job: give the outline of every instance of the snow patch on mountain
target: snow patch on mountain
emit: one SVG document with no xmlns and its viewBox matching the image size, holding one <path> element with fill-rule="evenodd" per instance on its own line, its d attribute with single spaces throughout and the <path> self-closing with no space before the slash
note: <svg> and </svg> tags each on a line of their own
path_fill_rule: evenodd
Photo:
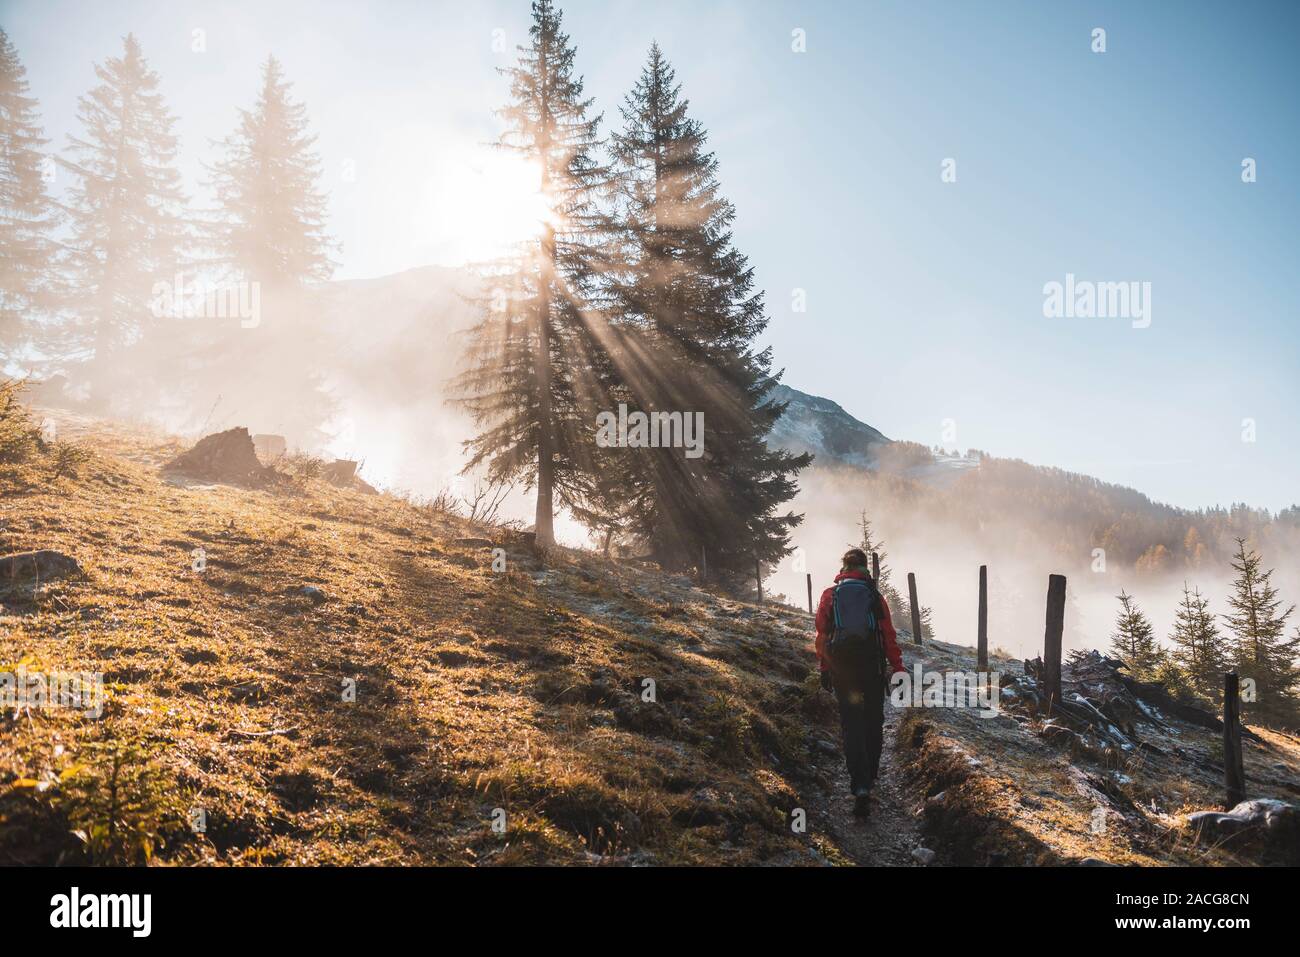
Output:
<svg viewBox="0 0 1300 957">
<path fill-rule="evenodd" d="M 891 441 L 880 432 L 853 417 L 834 401 L 804 393 L 782 384 L 775 387 L 770 395 L 770 401 L 788 403 L 785 413 L 777 422 L 769 437 L 769 444 L 799 454 L 812 453 L 820 464 L 837 463 L 869 468 L 874 466 L 877 450 Z"/>
</svg>

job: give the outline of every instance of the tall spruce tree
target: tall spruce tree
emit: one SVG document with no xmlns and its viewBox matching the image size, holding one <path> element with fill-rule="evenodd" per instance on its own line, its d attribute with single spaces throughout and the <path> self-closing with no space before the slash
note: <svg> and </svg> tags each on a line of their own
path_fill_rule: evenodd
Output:
<svg viewBox="0 0 1300 957">
<path fill-rule="evenodd" d="M 535 0 L 528 44 L 520 47 L 518 65 L 501 71 L 511 79 L 510 102 L 500 112 L 507 126 L 497 145 L 536 164 L 547 209 L 537 239 L 525 244 L 518 255 L 493 265 L 485 279 L 490 291 L 480 304 L 481 319 L 470 332 L 469 368 L 458 380 L 457 391 L 481 431 L 466 445 L 472 454 L 466 470 L 484 466 L 491 482 L 521 481 L 536 490 L 535 532 L 538 545 L 553 545 L 556 502 L 580 513 L 587 509 L 595 486 L 594 443 L 595 415 L 609 406 L 609 330 L 596 304 L 596 280 L 601 271 L 608 226 L 598 201 L 609 177 L 599 158 L 598 121 L 574 64 L 576 50 L 562 28 L 562 15 L 549 0 Z"/>
<path fill-rule="evenodd" d="M 212 186 L 219 205 L 215 219 L 208 225 L 211 260 L 242 280 L 257 281 L 275 290 L 290 289 L 330 278 L 334 267 L 330 254 L 334 245 L 326 230 L 326 198 L 319 188 L 320 160 L 314 149 L 316 137 L 309 133 L 306 106 L 291 97 L 291 86 L 274 56 L 269 56 L 263 67 L 261 88 L 252 110 L 240 110 L 239 126 L 221 143 L 224 155 L 210 167 Z"/>
<path fill-rule="evenodd" d="M 329 440 L 323 428 L 336 406 L 321 371 L 308 373 L 309 387 L 299 378 L 282 375 L 283 355 L 295 355 L 305 369 L 322 370 L 328 366 L 321 342 L 310 332 L 334 266 L 330 256 L 336 245 L 326 230 L 327 201 L 321 186 L 320 164 L 305 105 L 295 99 L 279 62 L 272 56 L 262 66 L 252 107 L 238 110 L 236 127 L 218 144 L 218 158 L 206 167 L 216 206 L 203 220 L 201 270 L 206 299 L 197 301 L 197 320 L 167 322 L 132 361 L 143 370 L 157 363 L 155 377 L 169 382 L 169 398 L 186 410 L 194 426 L 207 421 L 215 407 L 222 419 L 251 425 L 261 422 L 311 448 Z M 187 374 L 178 382 L 168 370 L 182 362 Z"/>
<path fill-rule="evenodd" d="M 1164 656 L 1155 638 L 1153 626 L 1131 596 L 1122 590 L 1118 598 L 1121 604 L 1121 610 L 1118 616 L 1111 646 L 1112 653 L 1124 661 L 1133 675 L 1139 679 L 1146 680 L 1153 676 Z"/>
<path fill-rule="evenodd" d="M 1208 600 L 1196 589 L 1190 589 L 1185 581 L 1182 600 L 1177 609 L 1171 640 L 1174 662 L 1185 672 L 1187 680 L 1195 692 L 1211 702 L 1221 699 L 1223 675 L 1228 666 L 1225 643 L 1217 627 L 1214 614 L 1208 610 Z"/>
<path fill-rule="evenodd" d="M 613 354 L 621 396 L 641 412 L 703 414 L 703 453 L 692 459 L 679 448 L 641 449 L 618 474 L 634 531 L 661 564 L 680 569 L 706 560 L 709 568 L 734 577 L 750 575 L 757 561 L 773 564 L 788 552 L 789 533 L 802 516 L 775 512 L 796 493 L 794 475 L 812 459 L 769 448 L 764 440 L 786 407 L 767 398 L 780 376 L 772 373 L 770 350 L 753 351 L 753 343 L 767 325 L 762 293 L 755 290 L 752 268 L 732 243 L 733 206 L 719 194 L 716 157 L 706 149 L 706 131 L 689 113 L 672 70 L 656 44 L 651 47 L 646 67 L 622 107 L 623 128 L 613 136 L 620 232 L 619 252 L 608 275 L 606 288 L 622 339 Z"/>
<path fill-rule="evenodd" d="M 1248 548 L 1244 539 L 1237 538 L 1237 551 L 1231 564 L 1237 574 L 1233 594 L 1227 599 L 1232 612 L 1222 616 L 1234 639 L 1233 654 L 1240 676 L 1254 681 L 1255 701 L 1244 700 L 1243 710 L 1260 720 L 1293 726 L 1300 718 L 1300 697 L 1297 693 L 1300 674 L 1296 656 L 1300 655 L 1300 633 L 1289 637 L 1285 632 L 1287 622 L 1295 609 L 1294 604 L 1281 612 L 1282 602 L 1277 589 L 1270 580 L 1274 570 L 1263 571 L 1261 557 L 1252 549 Z"/>
<path fill-rule="evenodd" d="M 47 159 L 41 149 L 46 145 L 34 98 L 30 97 L 25 69 L 8 35 L 0 29 L 0 359 L 12 353 L 32 330 L 30 319 L 52 307 L 53 263 L 57 248 L 50 234 L 57 223 L 57 210 L 47 192 L 45 173 Z"/>
<path fill-rule="evenodd" d="M 123 55 L 94 68 L 100 83 L 78 101 L 78 117 L 85 131 L 68 139 L 70 156 L 57 159 L 74 181 L 68 192 L 68 209 L 72 226 L 67 262 L 72 307 L 102 370 L 113 354 L 139 337 L 151 322 L 155 283 L 172 281 L 188 249 L 188 229 L 183 218 L 185 199 L 176 165 L 178 142 L 172 131 L 174 121 L 158 89 L 160 77 L 150 69 L 133 34 L 124 39 Z"/>
</svg>

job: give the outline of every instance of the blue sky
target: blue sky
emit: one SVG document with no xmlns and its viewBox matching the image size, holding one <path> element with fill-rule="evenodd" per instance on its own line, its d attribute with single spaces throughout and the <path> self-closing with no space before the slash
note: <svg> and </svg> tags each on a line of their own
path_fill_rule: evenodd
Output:
<svg viewBox="0 0 1300 957">
<path fill-rule="evenodd" d="M 609 121 L 639 71 L 651 38 L 660 41 L 719 157 L 724 191 L 739 208 L 735 234 L 769 296 L 770 342 L 791 386 L 830 397 L 892 437 L 969 448 L 1085 472 L 1187 507 L 1243 501 L 1276 509 L 1300 499 L 1300 383 L 1298 60 L 1293 54 L 1300 5 L 1289 3 L 1040 3 L 996 2 L 802 3 L 573 0 L 562 5 L 589 89 Z M 466 201 L 489 205 L 475 152 L 498 128 L 491 112 L 506 96 L 493 30 L 512 48 L 527 27 L 528 3 L 371 2 L 173 3 L 0 0 L 0 22 L 17 44 L 56 146 L 72 128 L 76 97 L 93 84 L 92 63 L 118 51 L 125 32 L 137 33 L 179 120 L 191 190 L 201 198 L 199 163 L 256 93 L 258 63 L 271 51 L 280 57 L 319 134 L 334 229 L 343 244 L 339 277 L 362 277 L 464 258 Z M 1151 282 L 1151 325 L 1139 330 L 1124 318 L 1044 318 L 1043 286 L 1069 273 L 1083 280 Z M 1244 157 L 1257 160 L 1258 182 L 1240 181 Z M 941 182 L 941 163 L 956 160 L 957 182 Z M 1096 27 L 1106 29 L 1106 53 L 1090 49 Z M 795 28 L 806 32 L 806 53 L 790 49 Z M 805 290 L 807 312 L 792 310 L 793 290 Z M 205 30 L 206 50 L 193 52 L 194 29 Z M 1245 419 L 1254 420 L 1255 442 L 1241 441 Z"/>
</svg>

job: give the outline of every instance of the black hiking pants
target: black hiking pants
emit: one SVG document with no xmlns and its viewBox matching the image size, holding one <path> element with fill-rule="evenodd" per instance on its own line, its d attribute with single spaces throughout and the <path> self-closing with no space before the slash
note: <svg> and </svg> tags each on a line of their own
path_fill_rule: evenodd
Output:
<svg viewBox="0 0 1300 957">
<path fill-rule="evenodd" d="M 851 790 L 855 794 L 872 786 L 877 776 L 883 743 L 884 703 L 885 683 L 879 649 L 875 648 L 832 649 L 831 659 L 834 688 L 838 702 L 843 734 L 843 743 Z"/>
</svg>

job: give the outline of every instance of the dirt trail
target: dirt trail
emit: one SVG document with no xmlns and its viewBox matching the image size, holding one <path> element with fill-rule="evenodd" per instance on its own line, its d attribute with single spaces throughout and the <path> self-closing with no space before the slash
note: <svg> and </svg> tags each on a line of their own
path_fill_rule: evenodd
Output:
<svg viewBox="0 0 1300 957">
<path fill-rule="evenodd" d="M 817 769 L 833 782 L 833 788 L 811 809 L 810 826 L 823 828 L 830 834 L 835 845 L 848 857 L 860 866 L 917 866 L 910 854 L 914 848 L 923 844 L 920 836 L 919 819 L 914 813 L 917 803 L 902 776 L 895 753 L 895 740 L 901 710 L 885 705 L 884 752 L 882 756 L 880 774 L 873 790 L 872 810 L 869 818 L 860 821 L 852 813 L 853 800 L 849 791 L 847 771 L 841 756 L 819 752 L 816 762 Z"/>
</svg>

